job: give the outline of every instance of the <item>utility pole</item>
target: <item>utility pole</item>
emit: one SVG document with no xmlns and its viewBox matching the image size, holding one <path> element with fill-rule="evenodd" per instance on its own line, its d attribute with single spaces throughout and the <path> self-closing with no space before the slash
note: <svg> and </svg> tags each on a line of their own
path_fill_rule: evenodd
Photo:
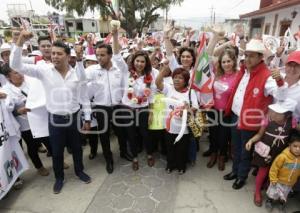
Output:
<svg viewBox="0 0 300 213">
<path fill-rule="evenodd" d="M 212 26 L 214 22 L 214 9 L 215 9 L 212 4 L 211 8 L 209 8 L 211 12 L 210 17 L 210 25 Z"/>
<path fill-rule="evenodd" d="M 213 20 L 213 24 L 217 23 L 216 22 L 216 13 L 214 12 Z"/>
</svg>

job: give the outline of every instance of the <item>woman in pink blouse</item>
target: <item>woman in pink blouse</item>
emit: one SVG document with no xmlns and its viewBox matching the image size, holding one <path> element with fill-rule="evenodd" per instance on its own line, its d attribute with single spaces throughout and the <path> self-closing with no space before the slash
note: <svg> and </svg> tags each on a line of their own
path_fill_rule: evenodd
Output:
<svg viewBox="0 0 300 213">
<path fill-rule="evenodd" d="M 237 66 L 237 60 L 234 51 L 227 48 L 219 57 L 217 65 L 217 69 L 215 81 L 213 86 L 214 94 L 214 108 L 210 111 L 208 113 L 209 118 L 213 120 L 213 125 L 209 129 L 211 148 L 212 153 L 209 161 L 207 164 L 207 168 L 212 168 L 218 160 L 218 169 L 222 172 L 225 168 L 225 164 L 224 160 L 227 153 L 227 149 L 230 138 L 230 128 L 225 125 L 230 123 L 230 118 L 224 116 L 224 111 L 230 95 L 232 91 L 232 87 L 236 76 Z"/>
</svg>

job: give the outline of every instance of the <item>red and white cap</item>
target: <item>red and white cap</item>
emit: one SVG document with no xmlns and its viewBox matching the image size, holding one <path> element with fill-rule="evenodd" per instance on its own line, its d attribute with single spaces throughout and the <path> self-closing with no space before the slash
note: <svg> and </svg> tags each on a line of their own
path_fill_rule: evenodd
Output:
<svg viewBox="0 0 300 213">
<path fill-rule="evenodd" d="M 300 64 L 300 51 L 295 51 L 289 54 L 286 64 L 287 63 L 292 62 L 298 63 L 296 64 Z"/>
</svg>

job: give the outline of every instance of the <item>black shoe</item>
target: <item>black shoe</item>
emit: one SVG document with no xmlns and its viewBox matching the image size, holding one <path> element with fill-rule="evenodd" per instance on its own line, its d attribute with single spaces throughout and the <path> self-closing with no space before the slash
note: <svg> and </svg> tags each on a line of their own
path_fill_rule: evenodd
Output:
<svg viewBox="0 0 300 213">
<path fill-rule="evenodd" d="M 96 153 L 90 153 L 89 156 L 90 161 L 91 160 L 95 158 L 96 157 Z"/>
<path fill-rule="evenodd" d="M 57 179 L 55 182 L 55 183 L 53 187 L 53 193 L 55 194 L 59 194 L 61 191 L 63 187 L 64 181 L 65 180 Z"/>
<path fill-rule="evenodd" d="M 289 195 L 288 193 L 288 198 L 294 198 L 299 192 L 292 190 L 293 191 L 290 191 Z M 300 211 L 298 212 L 300 213 Z"/>
<path fill-rule="evenodd" d="M 252 176 L 256 177 L 258 172 L 258 168 L 256 168 L 258 167 L 254 168 L 252 172 Z"/>
<path fill-rule="evenodd" d="M 166 169 L 165 169 L 168 174 L 172 173 L 173 170 L 172 169 L 167 167 Z"/>
<path fill-rule="evenodd" d="M 109 174 L 113 173 L 114 168 L 113 165 L 113 161 L 108 161 L 106 164 L 106 170 L 108 173 Z"/>
<path fill-rule="evenodd" d="M 268 198 L 265 203 L 265 207 L 269 213 L 270 212 L 272 211 L 274 207 L 273 200 L 269 198 Z"/>
<path fill-rule="evenodd" d="M 67 152 L 70 154 L 72 154 L 72 150 L 71 147 L 67 146 Z"/>
<path fill-rule="evenodd" d="M 237 190 L 242 188 L 245 184 L 246 183 L 245 180 L 244 180 L 237 178 L 235 182 L 233 183 L 232 188 Z"/>
<path fill-rule="evenodd" d="M 209 157 L 212 153 L 212 152 L 209 148 L 207 151 L 203 152 L 202 156 L 205 157 Z"/>
<path fill-rule="evenodd" d="M 185 172 L 185 170 L 179 170 L 178 173 L 179 175 L 183 175 Z"/>
<path fill-rule="evenodd" d="M 127 160 L 128 161 L 132 161 L 133 159 L 133 158 L 130 154 L 126 153 L 120 153 L 120 157 Z"/>
<path fill-rule="evenodd" d="M 81 172 L 81 173 L 77 175 L 80 180 L 87 184 L 89 184 L 91 182 L 91 178 L 86 174 L 83 172 Z"/>
<path fill-rule="evenodd" d="M 284 202 L 280 202 L 280 203 L 278 208 L 280 213 L 286 213 L 286 203 Z"/>
<path fill-rule="evenodd" d="M 228 174 L 223 177 L 224 180 L 233 180 L 237 178 L 237 175 L 232 172 Z"/>
</svg>

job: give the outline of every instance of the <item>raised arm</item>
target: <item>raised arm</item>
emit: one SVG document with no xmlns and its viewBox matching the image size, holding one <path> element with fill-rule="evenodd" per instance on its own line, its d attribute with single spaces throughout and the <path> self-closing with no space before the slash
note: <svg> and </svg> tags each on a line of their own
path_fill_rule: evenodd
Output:
<svg viewBox="0 0 300 213">
<path fill-rule="evenodd" d="M 214 50 L 218 41 L 224 37 L 224 33 L 223 31 L 217 32 L 219 31 L 212 30 L 213 34 L 213 36 L 209 41 L 207 49 L 207 52 L 209 56 L 212 56 L 214 52 Z"/>
<path fill-rule="evenodd" d="M 170 71 L 168 68 L 169 67 L 163 67 L 160 71 L 155 81 L 156 86 L 158 90 L 162 91 L 164 88 L 163 78 L 169 75 Z"/>
<path fill-rule="evenodd" d="M 37 65 L 33 64 L 24 64 L 22 60 L 22 47 L 24 43 L 32 37 L 32 33 L 31 33 L 24 30 L 22 31 L 21 31 L 20 35 L 17 41 L 15 46 L 13 48 L 10 57 L 10 67 L 14 70 L 23 74 L 25 74 L 29 76 L 41 79 L 44 68 L 44 66 Z"/>
<path fill-rule="evenodd" d="M 174 25 L 173 27 L 171 23 L 169 23 L 165 26 L 164 33 L 164 42 L 166 50 L 166 55 L 169 57 L 173 55 L 173 46 L 170 39 L 172 39 L 176 31 Z"/>
<path fill-rule="evenodd" d="M 115 55 L 120 53 L 121 47 L 120 42 L 119 44 L 118 33 L 118 26 L 114 24 L 112 24 L 112 35 L 113 39 L 112 46 L 113 52 Z"/>
</svg>

